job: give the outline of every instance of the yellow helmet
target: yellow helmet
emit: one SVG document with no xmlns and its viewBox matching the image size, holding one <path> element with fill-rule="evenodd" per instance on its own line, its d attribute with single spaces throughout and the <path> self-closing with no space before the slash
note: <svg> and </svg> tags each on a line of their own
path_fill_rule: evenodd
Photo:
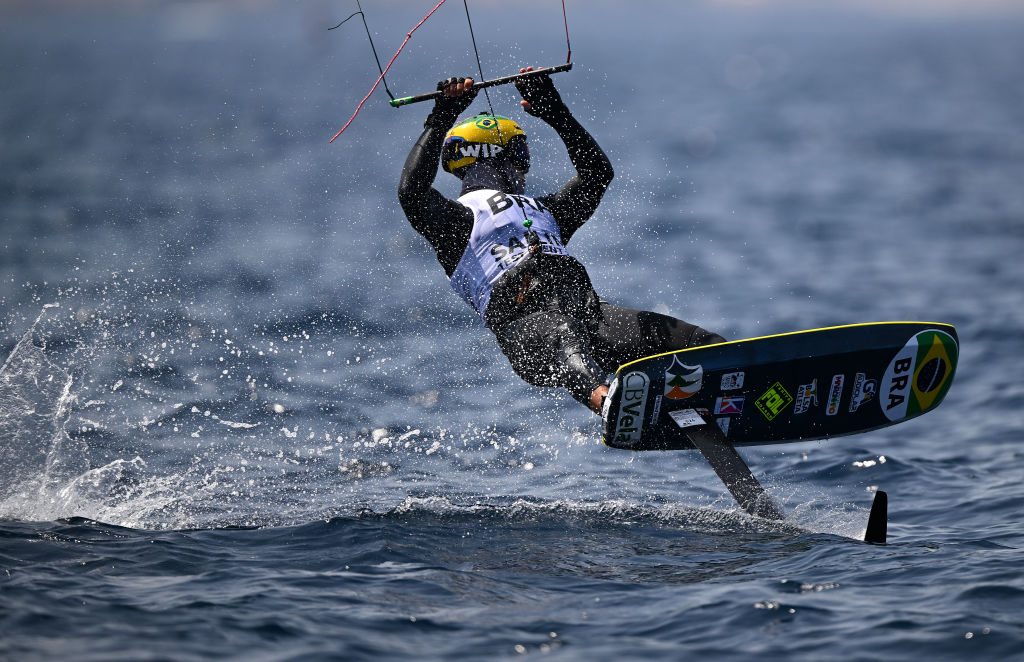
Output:
<svg viewBox="0 0 1024 662">
<path fill-rule="evenodd" d="M 465 171 L 462 169 L 482 159 L 508 159 L 518 169 L 525 172 L 529 169 L 529 151 L 525 134 L 516 122 L 506 117 L 482 113 L 459 123 L 446 134 L 443 145 L 441 158 L 443 170 L 455 175 L 461 179 Z"/>
</svg>

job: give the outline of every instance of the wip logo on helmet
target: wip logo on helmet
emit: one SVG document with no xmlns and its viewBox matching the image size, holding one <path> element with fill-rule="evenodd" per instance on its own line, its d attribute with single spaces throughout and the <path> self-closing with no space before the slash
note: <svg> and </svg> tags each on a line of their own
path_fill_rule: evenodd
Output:
<svg viewBox="0 0 1024 662">
<path fill-rule="evenodd" d="M 486 158 L 495 158 L 503 149 L 500 145 L 496 145 L 484 143 L 470 143 L 458 148 L 463 157 Z"/>
<path fill-rule="evenodd" d="M 952 382 L 958 356 L 958 348 L 955 340 L 947 333 L 937 330 L 927 330 L 914 335 L 891 361 L 884 375 L 878 399 L 886 417 L 894 422 L 921 414 L 938 404 L 947 392 Z"/>
<path fill-rule="evenodd" d="M 677 357 L 673 355 L 673 361 L 666 371 L 665 376 L 665 397 L 676 400 L 689 398 L 698 392 L 702 386 L 703 371 L 701 365 L 689 366 L 682 363 Z"/>
</svg>

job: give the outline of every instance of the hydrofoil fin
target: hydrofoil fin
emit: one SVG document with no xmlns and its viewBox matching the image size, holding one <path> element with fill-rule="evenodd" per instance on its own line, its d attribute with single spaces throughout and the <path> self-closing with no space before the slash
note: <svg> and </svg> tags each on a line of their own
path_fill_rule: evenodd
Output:
<svg viewBox="0 0 1024 662">
<path fill-rule="evenodd" d="M 726 438 L 716 424 L 705 424 L 686 428 L 685 433 L 695 447 L 699 450 L 738 503 L 745 511 L 754 516 L 774 520 L 784 520 L 784 515 L 754 476 L 735 448 Z"/>
<path fill-rule="evenodd" d="M 864 538 L 865 542 L 885 544 L 887 535 L 887 495 L 885 491 L 878 490 L 875 495 L 870 512 L 867 527 Z"/>
<path fill-rule="evenodd" d="M 784 514 L 752 473 L 740 455 L 715 424 L 704 424 L 686 428 L 685 434 L 702 455 L 725 485 L 738 504 L 750 515 L 766 519 L 780 521 L 785 519 Z M 887 493 L 878 489 L 875 495 L 869 515 L 864 541 L 870 543 L 885 544 L 887 535 Z"/>
</svg>

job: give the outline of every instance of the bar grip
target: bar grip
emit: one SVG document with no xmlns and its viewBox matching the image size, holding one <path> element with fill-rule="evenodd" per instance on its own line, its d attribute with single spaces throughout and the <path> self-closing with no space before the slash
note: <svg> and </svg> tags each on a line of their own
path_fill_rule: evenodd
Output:
<svg viewBox="0 0 1024 662">
<path fill-rule="evenodd" d="M 567 71 L 573 67 L 572 63 L 565 64 L 528 71 L 486 81 L 476 82 L 470 88 L 476 90 L 511 83 L 524 78 L 546 75 Z M 443 91 L 438 90 L 433 92 L 390 100 L 390 105 L 396 108 L 407 105 L 435 99 L 443 94 Z"/>
</svg>

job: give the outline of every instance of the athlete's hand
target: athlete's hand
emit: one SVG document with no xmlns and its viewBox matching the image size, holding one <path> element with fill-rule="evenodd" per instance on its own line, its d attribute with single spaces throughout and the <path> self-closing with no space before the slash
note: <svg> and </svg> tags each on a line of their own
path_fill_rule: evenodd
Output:
<svg viewBox="0 0 1024 662">
<path fill-rule="evenodd" d="M 434 108 L 429 119 L 441 122 L 447 122 L 449 126 L 454 123 L 460 114 L 470 105 L 477 95 L 477 91 L 472 88 L 473 78 L 463 78 L 451 77 L 445 80 L 438 82 L 437 89 L 444 93 L 435 100 Z"/>
<path fill-rule="evenodd" d="M 568 109 L 562 100 L 549 75 L 541 75 L 517 80 L 514 85 L 523 97 L 521 105 L 526 113 L 546 120 L 562 113 L 567 113 Z M 533 67 L 520 68 L 520 73 L 534 71 Z"/>
</svg>

